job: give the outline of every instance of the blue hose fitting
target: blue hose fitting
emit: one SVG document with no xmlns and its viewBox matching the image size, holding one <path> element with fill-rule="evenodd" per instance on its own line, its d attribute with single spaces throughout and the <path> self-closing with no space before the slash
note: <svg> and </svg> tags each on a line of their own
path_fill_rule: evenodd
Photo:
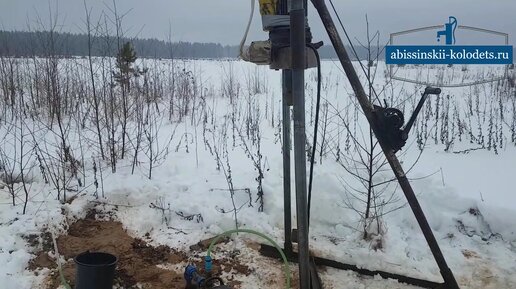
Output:
<svg viewBox="0 0 516 289">
<path fill-rule="evenodd" d="M 184 277 L 188 286 L 189 285 L 195 284 L 193 285 L 200 285 L 204 283 L 205 279 L 204 277 L 198 274 L 197 269 L 195 266 L 190 264 L 185 268 Z"/>
<path fill-rule="evenodd" d="M 193 277 L 193 276 L 196 271 L 196 270 L 195 266 L 191 265 L 189 265 L 185 268 L 184 277 L 185 281 L 186 279 L 187 284 L 191 284 Z"/>
<path fill-rule="evenodd" d="M 205 256 L 205 271 L 207 274 L 211 273 L 212 269 L 212 265 L 213 265 L 211 256 Z"/>
</svg>

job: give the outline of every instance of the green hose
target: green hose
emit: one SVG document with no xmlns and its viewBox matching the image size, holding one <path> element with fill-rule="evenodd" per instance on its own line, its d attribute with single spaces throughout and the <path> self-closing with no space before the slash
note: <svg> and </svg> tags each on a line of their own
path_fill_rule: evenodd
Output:
<svg viewBox="0 0 516 289">
<path fill-rule="evenodd" d="M 70 285 L 67 282 L 65 278 L 61 267 L 59 267 L 59 272 L 61 281 L 61 285 L 63 285 L 65 289 L 72 289 Z"/>
<path fill-rule="evenodd" d="M 230 230 L 223 233 L 215 237 L 210 244 L 207 252 L 207 256 L 211 258 L 211 253 L 214 246 L 220 239 L 226 236 L 230 236 L 231 234 L 238 233 L 247 233 L 256 235 L 266 240 L 278 250 L 284 263 L 284 271 L 286 282 L 285 289 L 290 289 L 290 285 L 291 279 L 289 264 L 287 259 L 283 251 L 279 245 L 273 240 L 267 236 L 259 232 L 253 230 L 247 229 L 233 229 L 235 230 Z"/>
<path fill-rule="evenodd" d="M 66 289 L 71 289 L 71 287 L 67 282 L 64 276 L 64 274 L 62 270 L 62 266 L 60 261 L 60 257 L 61 257 L 58 251 L 58 248 L 56 238 L 53 230 L 50 230 L 54 247 L 54 249 L 56 256 L 56 261 L 58 266 L 58 270 L 60 277 L 61 285 Z"/>
</svg>

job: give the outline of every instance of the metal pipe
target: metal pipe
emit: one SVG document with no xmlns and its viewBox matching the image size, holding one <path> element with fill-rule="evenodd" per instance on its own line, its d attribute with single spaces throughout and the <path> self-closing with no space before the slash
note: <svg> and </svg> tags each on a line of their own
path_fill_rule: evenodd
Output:
<svg viewBox="0 0 516 289">
<path fill-rule="evenodd" d="M 279 14 L 282 15 L 288 15 L 290 1 L 288 0 L 280 0 L 279 5 Z"/>
<path fill-rule="evenodd" d="M 441 88 L 427 87 L 426 88 L 417 106 L 408 122 L 403 130 L 404 134 L 404 136 L 408 137 L 408 133 L 409 133 L 411 129 L 425 102 L 429 95 L 439 95 L 441 92 Z"/>
<path fill-rule="evenodd" d="M 284 250 L 287 255 L 292 254 L 292 224 L 291 220 L 292 216 L 291 205 L 291 163 L 290 159 L 291 141 L 291 130 L 290 107 L 292 104 L 292 76 L 290 70 L 282 70 L 282 99 L 283 97 L 282 106 L 283 118 L 282 122 L 283 128 L 283 179 L 284 201 L 284 231 L 285 237 Z"/>
<path fill-rule="evenodd" d="M 380 135 L 373 112 L 373 107 L 366 94 L 359 78 L 344 45 L 324 0 L 311 0 L 313 4 L 318 12 L 341 63 L 353 89 L 359 103 L 372 129 L 375 134 L 384 153 L 400 185 L 415 216 L 427 242 L 439 268 L 446 285 L 450 289 L 459 289 L 458 284 L 441 251 L 429 224 L 411 186 L 401 165 L 394 152 L 386 145 L 384 140 L 380 137 Z"/>
<path fill-rule="evenodd" d="M 428 93 L 424 93 L 418 104 L 411 117 L 405 126 L 403 130 L 403 133 L 406 138 L 408 138 L 408 135 L 413 125 L 414 124 L 418 114 L 419 114 L 425 102 L 428 97 Z"/>
<path fill-rule="evenodd" d="M 294 129 L 294 146 L 295 168 L 296 198 L 297 225 L 298 231 L 298 241 L 300 289 L 310 289 L 310 276 L 308 226 L 307 205 L 306 155 L 305 150 L 306 139 L 305 128 L 305 78 L 304 71 L 306 67 L 306 52 L 305 11 L 304 0 L 291 0 L 290 15 L 292 59 L 292 78 Z"/>
</svg>

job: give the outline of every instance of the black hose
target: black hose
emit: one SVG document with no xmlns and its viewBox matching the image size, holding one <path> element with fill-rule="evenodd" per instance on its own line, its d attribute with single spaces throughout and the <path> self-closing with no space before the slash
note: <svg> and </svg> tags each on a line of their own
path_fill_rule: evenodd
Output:
<svg viewBox="0 0 516 289">
<path fill-rule="evenodd" d="M 217 277 L 210 277 L 205 280 L 204 283 L 205 286 L 202 287 L 207 288 L 212 288 L 213 286 L 213 281 L 217 281 L 219 282 L 219 286 L 223 286 L 225 285 L 222 279 L 223 278 Z M 210 287 L 205 287 L 208 286 Z"/>
<path fill-rule="evenodd" d="M 313 144 L 311 156 L 310 161 L 309 182 L 308 191 L 308 202 L 307 206 L 308 216 L 308 229 L 310 224 L 310 217 L 312 193 L 313 177 L 314 166 L 316 150 L 317 142 L 317 136 L 318 130 L 320 109 L 321 91 L 322 74 L 321 70 L 321 61 L 320 56 L 316 48 L 310 45 L 307 46 L 314 51 L 316 57 L 317 63 L 318 76 L 317 85 L 317 92 L 316 111 L 314 129 L 313 140 Z"/>
</svg>

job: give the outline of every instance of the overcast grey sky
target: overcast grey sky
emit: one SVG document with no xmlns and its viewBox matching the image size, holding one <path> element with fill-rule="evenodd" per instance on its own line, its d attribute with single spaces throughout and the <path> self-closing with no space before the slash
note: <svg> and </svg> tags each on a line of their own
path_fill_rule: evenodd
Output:
<svg viewBox="0 0 516 289">
<path fill-rule="evenodd" d="M 511 44 L 516 43 L 516 0 L 364 0 L 333 0 L 345 25 L 352 37 L 360 37 L 365 31 L 365 14 L 368 14 L 371 29 L 378 30 L 386 40 L 390 33 L 418 27 L 443 24 L 451 14 L 459 19 L 460 24 L 505 32 L 511 34 Z M 128 36 L 153 37 L 161 39 L 167 39 L 170 24 L 174 41 L 208 42 L 219 42 L 225 44 L 237 44 L 241 38 L 250 12 L 250 0 L 116 0 L 119 12 L 128 12 L 123 23 Z M 63 31 L 78 32 L 84 29 L 84 11 L 83 0 L 0 0 L 0 27 L 7 30 L 26 29 L 28 23 L 35 28 L 38 15 L 43 21 L 48 23 L 49 3 L 53 10 L 57 10 Z M 309 5 L 310 15 L 309 21 L 312 28 L 315 40 L 328 40 L 313 7 Z M 101 11 L 112 5 L 112 0 L 86 0 L 87 5 L 93 9 L 93 17 L 97 18 Z M 250 37 L 251 40 L 266 39 L 267 35 L 261 31 L 260 16 L 256 14 Z"/>
</svg>

